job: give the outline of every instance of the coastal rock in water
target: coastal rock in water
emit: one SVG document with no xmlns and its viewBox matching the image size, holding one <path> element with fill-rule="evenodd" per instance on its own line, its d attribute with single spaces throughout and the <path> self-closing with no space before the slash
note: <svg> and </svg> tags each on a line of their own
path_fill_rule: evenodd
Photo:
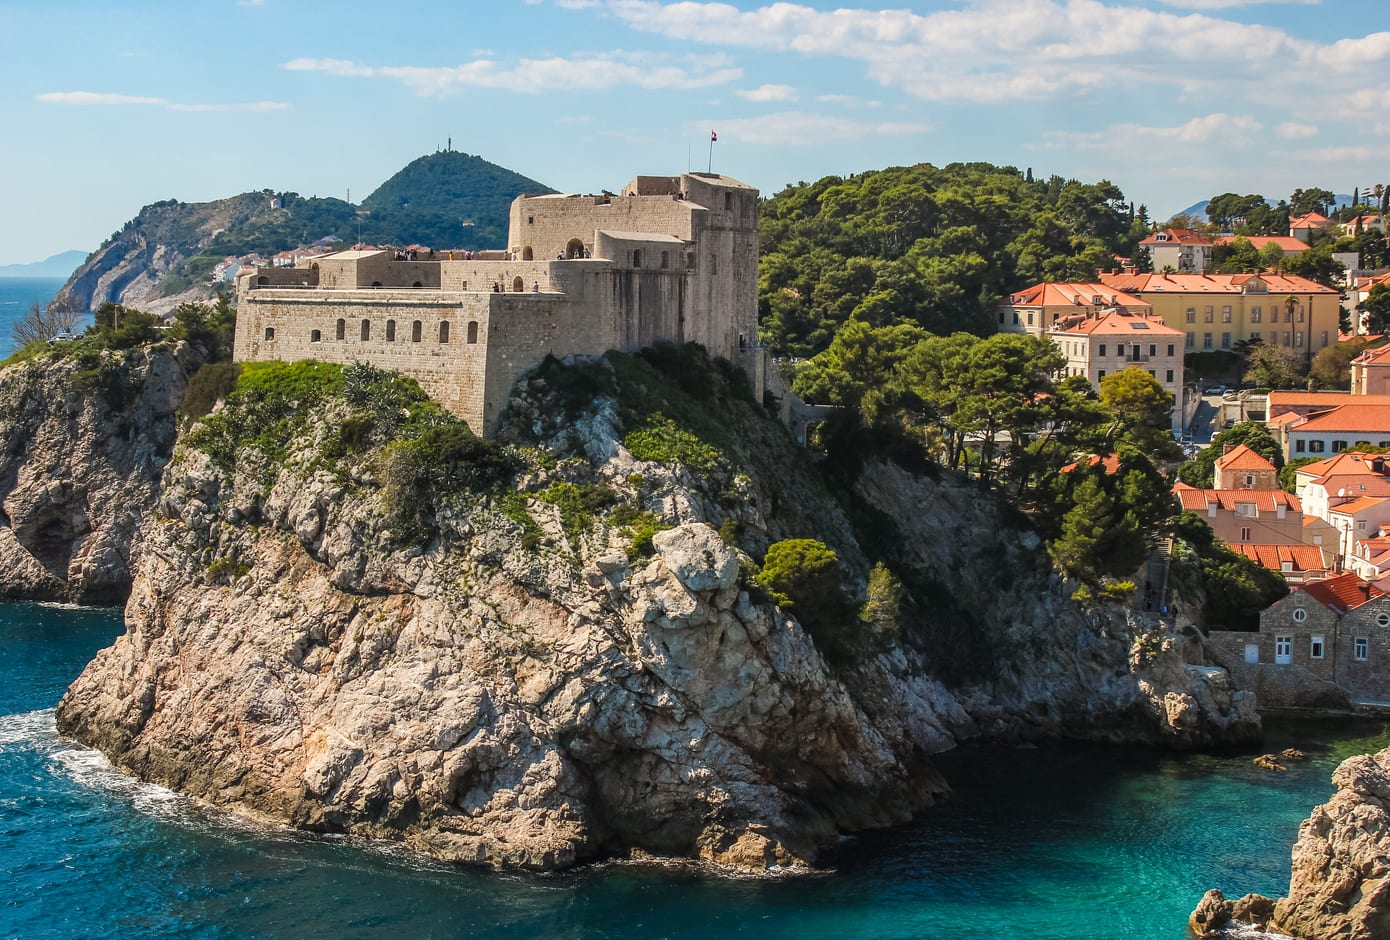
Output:
<svg viewBox="0 0 1390 940">
<path fill-rule="evenodd" d="M 343 457 L 341 403 L 325 402 L 284 444 L 287 455 L 269 462 L 250 450 L 220 464 L 195 446 L 183 447 L 165 472 L 158 517 L 147 524 L 124 636 L 95 659 L 58 705 L 59 730 L 98 748 L 131 773 L 254 816 L 315 830 L 397 838 L 444 859 L 547 869 L 631 849 L 751 868 L 804 864 L 843 833 L 901 822 L 946 790 L 928 758 L 964 739 L 1070 737 L 1190 746 L 1245 736 L 1259 721 L 1219 673 L 1187 670 L 1177 640 L 1154 621 L 1119 607 L 1078 609 L 1031 544 L 971 482 L 923 479 L 888 463 L 867 466 L 857 491 L 872 528 L 857 530 L 800 449 L 747 393 L 716 402 L 743 449 L 742 467 L 695 474 L 681 464 L 637 459 L 622 442 L 622 410 L 602 395 L 577 418 L 536 381 L 514 394 L 511 439 L 530 444 L 521 492 L 461 484 L 425 498 L 372 482 L 404 477 L 381 456 Z M 776 541 L 814 534 L 837 552 L 849 589 L 863 595 L 870 567 L 860 536 L 899 538 L 889 555 L 932 600 L 870 624 L 851 615 L 818 637 L 768 599 L 739 563 Z M 464 440 L 472 473 L 505 455 Z M 582 497 L 622 507 L 585 519 Z M 644 401 L 661 377 L 641 373 Z M 738 551 L 716 529 L 738 529 Z"/>
<path fill-rule="evenodd" d="M 1218 889 L 1209 889 L 1189 917 L 1189 929 L 1193 935 L 1203 938 L 1218 936 L 1231 923 L 1233 906 Z"/>
<path fill-rule="evenodd" d="M 13 364 L 0 373 L 0 596 L 107 604 L 122 601 L 128 592 L 139 526 L 157 502 L 161 474 L 173 448 L 176 432 L 175 414 L 190 375 L 202 361 L 186 344 L 161 345 L 104 353 L 95 364 L 66 359 L 33 359 Z"/>
<path fill-rule="evenodd" d="M 1340 938 L 1344 940 L 1379 940 L 1390 935 L 1390 813 L 1390 748 L 1373 755 L 1360 755 L 1344 761 L 1331 776 L 1337 791 L 1327 803 L 1317 807 L 1301 825 L 1292 854 L 1292 871 L 1288 896 L 1275 901 L 1252 894 L 1238 901 L 1231 915 L 1237 921 L 1260 923 L 1301 940 Z"/>
</svg>

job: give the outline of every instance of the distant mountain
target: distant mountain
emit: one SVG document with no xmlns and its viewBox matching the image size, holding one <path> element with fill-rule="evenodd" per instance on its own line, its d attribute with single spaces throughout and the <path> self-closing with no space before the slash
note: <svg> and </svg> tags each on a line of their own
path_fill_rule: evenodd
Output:
<svg viewBox="0 0 1390 940">
<path fill-rule="evenodd" d="M 67 277 L 88 257 L 88 252 L 77 250 L 70 250 L 49 257 L 41 261 L 27 263 L 0 265 L 0 277 Z"/>
<path fill-rule="evenodd" d="M 168 200 L 147 206 L 76 269 L 57 299 L 91 310 L 109 300 L 153 312 L 167 312 L 183 301 L 206 299 L 226 283 L 217 278 L 228 269 L 225 260 L 253 255 L 265 260 L 279 252 L 328 240 L 397 245 L 422 244 L 437 248 L 483 249 L 505 247 L 510 202 L 519 194 L 554 192 L 551 188 L 473 155 L 447 150 L 417 159 L 386 181 L 358 207 L 336 198 L 305 198 L 296 193 L 261 190 L 201 204 Z"/>
<path fill-rule="evenodd" d="M 1185 214 L 1204 222 L 1207 221 L 1206 210 L 1210 200 L 1204 199 L 1189 206 L 1163 219 L 1155 219 L 1161 222 L 1179 215 Z M 1341 208 L 1352 204 L 1352 194 L 1337 194 L 1335 198 L 1336 204 L 1335 208 Z M 1273 205 L 1277 204 L 1279 199 L 1266 196 L 1266 201 Z"/>
<path fill-rule="evenodd" d="M 371 213 L 363 228 L 379 234 L 374 239 L 394 244 L 421 244 L 437 248 L 506 248 L 509 205 L 518 195 L 556 192 L 548 186 L 472 155 L 454 151 L 444 151 L 418 158 L 389 179 L 363 201 L 359 207 Z"/>
</svg>

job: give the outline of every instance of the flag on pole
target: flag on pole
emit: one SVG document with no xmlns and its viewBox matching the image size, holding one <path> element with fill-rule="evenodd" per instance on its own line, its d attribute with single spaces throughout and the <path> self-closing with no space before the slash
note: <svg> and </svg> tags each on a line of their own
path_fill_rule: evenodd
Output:
<svg viewBox="0 0 1390 940">
<path fill-rule="evenodd" d="M 713 130 L 711 130 L 711 142 L 717 142 L 717 133 Z"/>
</svg>

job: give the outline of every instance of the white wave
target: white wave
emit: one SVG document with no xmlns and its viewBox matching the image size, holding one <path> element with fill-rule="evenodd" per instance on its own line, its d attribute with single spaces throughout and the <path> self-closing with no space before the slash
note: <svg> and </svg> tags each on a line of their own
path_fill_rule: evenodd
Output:
<svg viewBox="0 0 1390 940">
<path fill-rule="evenodd" d="M 69 602 L 45 601 L 36 601 L 35 606 L 52 609 L 63 610 L 90 610 L 95 611 L 110 610 L 113 608 L 90 605 L 86 605 Z"/>
<path fill-rule="evenodd" d="M 0 716 L 0 747 L 19 744 L 27 744 L 34 745 L 56 736 L 55 711 L 51 708 L 24 713 Z"/>
</svg>

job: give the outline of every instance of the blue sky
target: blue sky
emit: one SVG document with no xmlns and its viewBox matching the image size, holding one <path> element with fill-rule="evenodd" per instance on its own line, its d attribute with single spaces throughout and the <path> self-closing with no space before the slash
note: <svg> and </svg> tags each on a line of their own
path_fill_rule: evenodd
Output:
<svg viewBox="0 0 1390 940">
<path fill-rule="evenodd" d="M 33 261 L 69 248 L 93 249 L 147 203 L 166 198 L 200 201 L 262 188 L 361 198 L 409 161 L 446 142 L 568 192 L 616 188 L 633 175 L 705 168 L 710 129 L 719 131 L 713 165 L 771 194 L 789 183 L 905 163 L 981 160 L 1086 180 L 1109 179 L 1161 217 L 1229 189 L 1282 197 L 1301 185 L 1344 191 L 1390 181 L 1390 31 L 1382 0 L 961 0 L 897 6 L 644 0 L 504 0 L 416 3 L 297 0 L 0 0 L 0 173 L 6 201 L 0 216 L 0 263 Z"/>
</svg>

